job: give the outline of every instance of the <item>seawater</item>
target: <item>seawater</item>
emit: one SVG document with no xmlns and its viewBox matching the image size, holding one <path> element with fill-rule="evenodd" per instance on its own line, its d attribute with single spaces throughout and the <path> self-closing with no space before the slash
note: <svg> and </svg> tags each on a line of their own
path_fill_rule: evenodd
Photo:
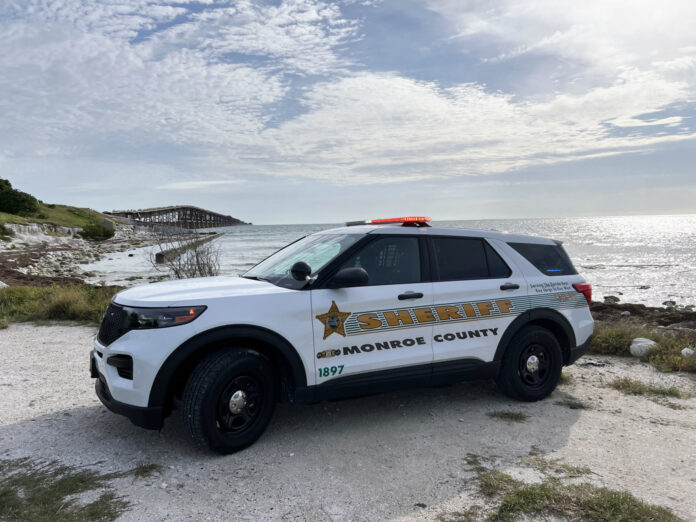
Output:
<svg viewBox="0 0 696 522">
<path fill-rule="evenodd" d="M 680 305 L 696 304 L 696 215 L 662 215 L 571 218 L 435 221 L 432 226 L 471 228 L 542 236 L 561 240 L 579 272 L 593 285 L 595 301 L 611 295 L 619 298 L 621 302 L 642 303 L 651 306 L 661 306 L 664 301 L 673 301 Z M 308 225 L 258 225 L 231 227 L 216 229 L 225 233 L 217 242 L 221 250 L 221 275 L 240 275 L 261 260 L 290 242 L 309 234 L 341 225 L 337 224 L 312 224 Z M 109 255 L 107 259 L 82 267 L 96 274 L 89 282 L 104 281 L 108 283 L 129 286 L 142 283 L 144 279 L 134 280 L 134 276 L 147 278 L 158 275 L 148 263 L 149 248 L 141 248 L 130 252 Z"/>
</svg>

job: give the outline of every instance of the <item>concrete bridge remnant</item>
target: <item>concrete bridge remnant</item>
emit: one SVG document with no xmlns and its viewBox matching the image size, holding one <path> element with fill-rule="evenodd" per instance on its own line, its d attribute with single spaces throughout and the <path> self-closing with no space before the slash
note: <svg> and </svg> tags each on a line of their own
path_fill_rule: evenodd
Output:
<svg viewBox="0 0 696 522">
<path fill-rule="evenodd" d="M 221 214 L 194 206 L 185 205 L 133 210 L 114 210 L 105 214 L 128 219 L 140 224 L 166 225 L 189 229 L 212 228 L 249 224 L 243 221 L 228 215 Z"/>
</svg>

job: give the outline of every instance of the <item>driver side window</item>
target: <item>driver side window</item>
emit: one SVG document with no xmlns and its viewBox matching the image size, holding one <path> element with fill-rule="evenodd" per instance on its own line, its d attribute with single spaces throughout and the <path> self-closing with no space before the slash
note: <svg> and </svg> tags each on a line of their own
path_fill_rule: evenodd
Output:
<svg viewBox="0 0 696 522">
<path fill-rule="evenodd" d="M 420 257 L 418 239 L 411 237 L 384 237 L 372 241 L 359 251 L 351 256 L 340 268 L 351 268 L 356 267 L 363 268 L 368 274 L 368 286 L 401 284 L 416 283 L 421 281 Z"/>
</svg>

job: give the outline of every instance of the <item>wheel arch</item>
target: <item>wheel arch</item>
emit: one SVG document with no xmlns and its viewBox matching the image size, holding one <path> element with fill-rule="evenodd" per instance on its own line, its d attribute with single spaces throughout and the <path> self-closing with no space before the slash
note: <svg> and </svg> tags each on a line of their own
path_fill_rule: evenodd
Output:
<svg viewBox="0 0 696 522">
<path fill-rule="evenodd" d="M 150 407 L 155 406 L 163 407 L 167 413 L 171 408 L 171 402 L 174 395 L 182 392 L 188 378 L 198 362 L 211 353 L 237 345 L 256 350 L 271 360 L 280 373 L 281 391 L 286 394 L 299 387 L 305 387 L 307 382 L 305 368 L 299 355 L 291 343 L 282 336 L 270 330 L 252 325 L 234 325 L 214 328 L 198 334 L 183 343 L 169 355 L 158 371 L 150 391 L 148 403 Z"/>
<path fill-rule="evenodd" d="M 531 310 L 522 314 L 515 319 L 505 331 L 498 344 L 494 358 L 495 361 L 502 361 L 506 350 L 514 336 L 523 328 L 527 326 L 534 325 L 542 327 L 552 332 L 560 344 L 563 356 L 563 364 L 567 366 L 569 359 L 571 349 L 576 346 L 576 338 L 572 327 L 566 317 L 556 310 L 544 308 L 540 308 Z"/>
</svg>

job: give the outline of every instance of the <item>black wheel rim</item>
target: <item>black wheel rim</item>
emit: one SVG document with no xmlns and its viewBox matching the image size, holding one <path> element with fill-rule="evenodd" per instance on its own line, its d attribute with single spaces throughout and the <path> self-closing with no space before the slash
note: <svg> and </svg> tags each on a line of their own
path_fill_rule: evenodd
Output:
<svg viewBox="0 0 696 522">
<path fill-rule="evenodd" d="M 260 381 L 252 376 L 244 375 L 235 378 L 228 383 L 219 397 L 217 405 L 217 425 L 220 430 L 228 434 L 237 435 L 250 429 L 259 418 L 264 400 L 263 389 Z M 231 411 L 230 401 L 236 392 L 243 392 L 245 398 L 243 406 L 237 411 Z"/>
<path fill-rule="evenodd" d="M 547 382 L 550 376 L 551 360 L 551 356 L 550 352 L 545 346 L 538 344 L 529 344 L 522 352 L 519 363 L 519 373 L 523 384 L 529 388 L 534 389 L 543 387 Z"/>
</svg>

